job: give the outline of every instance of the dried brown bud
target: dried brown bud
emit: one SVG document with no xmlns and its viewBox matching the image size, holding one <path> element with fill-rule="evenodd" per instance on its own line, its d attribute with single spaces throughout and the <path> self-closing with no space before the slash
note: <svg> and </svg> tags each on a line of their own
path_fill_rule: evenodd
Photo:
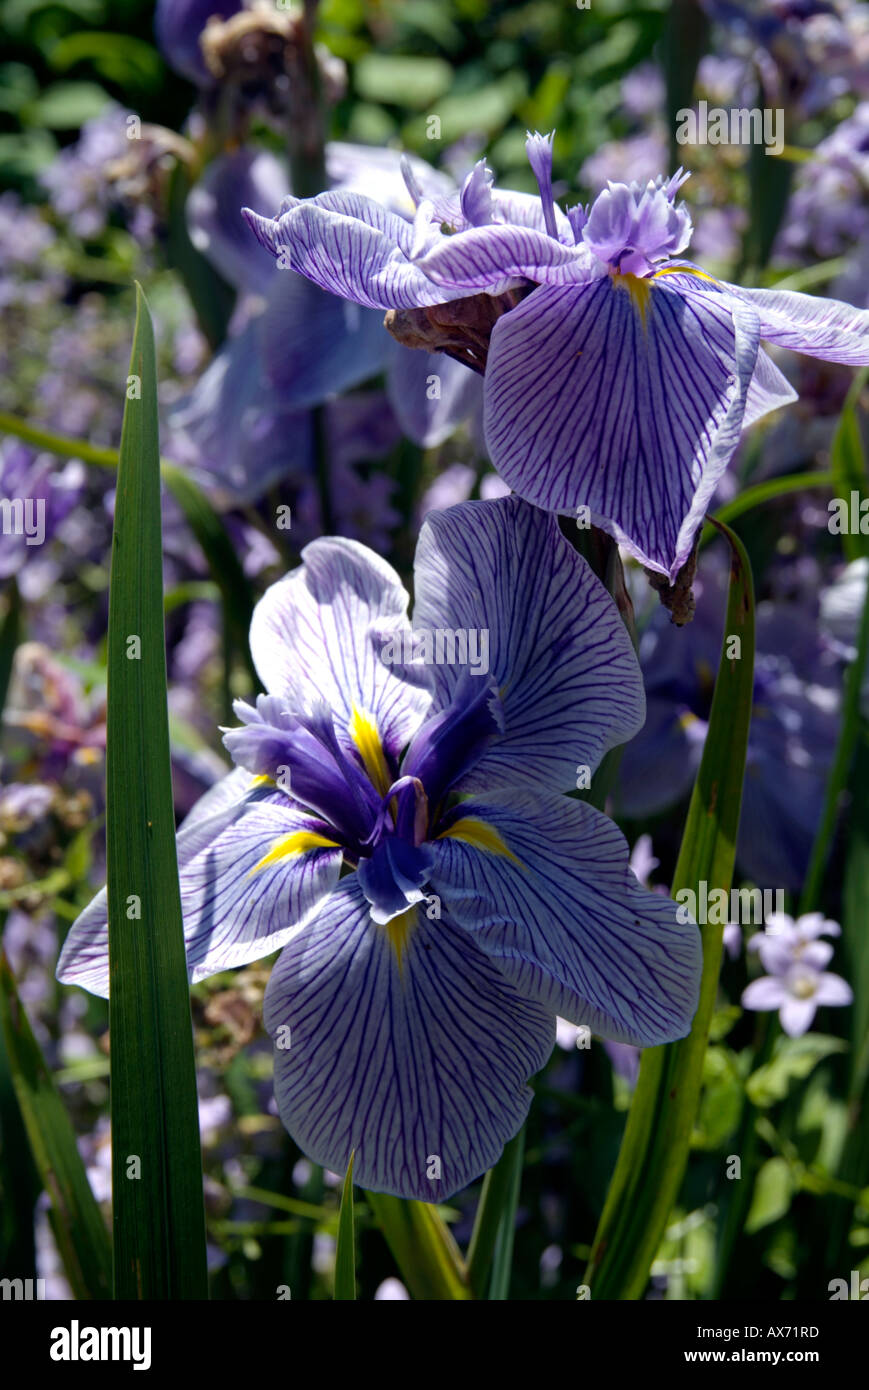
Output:
<svg viewBox="0 0 869 1390">
<path fill-rule="evenodd" d="M 385 314 L 384 325 L 402 346 L 433 352 L 441 351 L 481 374 L 485 372 L 492 329 L 500 316 L 516 306 L 524 292 L 511 290 L 496 296 L 480 294 L 423 308 L 390 310 Z"/>
</svg>

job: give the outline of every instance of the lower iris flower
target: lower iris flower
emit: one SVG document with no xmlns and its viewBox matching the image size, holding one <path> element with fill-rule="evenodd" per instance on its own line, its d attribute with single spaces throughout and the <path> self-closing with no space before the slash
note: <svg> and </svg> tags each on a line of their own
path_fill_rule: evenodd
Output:
<svg viewBox="0 0 869 1390">
<path fill-rule="evenodd" d="M 302 566 L 269 589 L 256 608 L 251 633 L 252 653 L 267 693 L 236 708 L 242 723 L 224 736 L 237 767 L 195 807 L 177 838 L 189 971 L 194 980 L 282 949 L 265 994 L 265 1023 L 275 1042 L 275 1088 L 280 1117 L 306 1155 L 339 1172 L 355 1149 L 354 1177 L 365 1187 L 426 1200 L 445 1199 L 489 1168 L 526 1117 L 531 1095 L 527 1080 L 545 1064 L 554 1044 L 556 1015 L 616 1041 L 652 1046 L 686 1034 L 697 1003 L 701 944 L 696 927 L 678 922 L 675 902 L 644 890 L 630 870 L 624 837 L 601 812 L 565 794 L 576 787 L 578 766 L 593 769 L 607 749 L 630 738 L 645 716 L 642 682 L 632 647 L 612 599 L 546 514 L 515 498 L 464 504 L 427 518 L 416 557 L 414 626 L 406 616 L 407 596 L 389 565 L 356 541 L 325 538 L 308 545 Z M 103 891 L 74 924 L 63 950 L 58 978 L 108 994 L 106 899 Z"/>
</svg>

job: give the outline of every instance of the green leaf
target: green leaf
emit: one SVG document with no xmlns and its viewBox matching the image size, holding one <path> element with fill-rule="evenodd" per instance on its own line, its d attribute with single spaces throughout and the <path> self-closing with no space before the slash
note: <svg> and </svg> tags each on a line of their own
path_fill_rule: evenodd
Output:
<svg viewBox="0 0 869 1390">
<path fill-rule="evenodd" d="M 701 546 L 714 539 L 716 534 L 715 521 L 729 525 L 741 515 L 768 501 L 772 501 L 794 492 L 801 492 L 811 488 L 830 488 L 834 486 L 833 472 L 824 470 L 782 476 L 744 489 L 730 502 L 721 507 L 702 532 Z"/>
<path fill-rule="evenodd" d="M 805 1079 L 819 1062 L 830 1056 L 847 1050 L 847 1044 L 841 1040 L 831 1036 L 810 1033 L 796 1038 L 784 1037 L 777 1038 L 771 1060 L 760 1067 L 749 1076 L 746 1083 L 746 1093 L 755 1106 L 766 1108 L 785 1098 L 792 1081 Z"/>
<path fill-rule="evenodd" d="M 467 1271 L 456 1243 L 435 1207 L 430 1204 L 367 1191 L 366 1199 L 397 1263 L 401 1276 L 413 1298 L 428 1301 L 466 1300 L 471 1298 Z"/>
<path fill-rule="evenodd" d="M 470 1288 L 475 1298 L 485 1298 L 490 1285 L 490 1277 L 497 1247 L 500 1257 L 496 1283 L 500 1288 L 503 1284 L 505 1266 L 509 1277 L 509 1258 L 505 1261 L 505 1247 L 510 1243 L 520 1185 L 524 1147 L 524 1128 L 506 1146 L 498 1162 L 485 1176 L 468 1252 L 467 1265 Z"/>
<path fill-rule="evenodd" d="M 354 71 L 355 86 L 360 95 L 369 101 L 424 111 L 448 90 L 453 80 L 453 71 L 449 63 L 439 57 L 419 57 L 371 52 L 359 60 Z"/>
<path fill-rule="evenodd" d="M 334 1297 L 336 1301 L 356 1301 L 354 1212 L 352 1176 L 354 1153 L 351 1154 L 343 1186 L 336 1246 L 335 1281 Z"/>
<path fill-rule="evenodd" d="M 832 445 L 831 462 L 834 495 L 845 502 L 850 511 L 852 492 L 857 494 L 858 504 L 869 496 L 869 483 L 856 404 L 857 394 L 865 382 L 866 373 L 862 372 L 855 380 L 841 413 Z M 842 533 L 842 543 L 845 557 L 849 562 L 869 555 L 869 535 L 854 533 L 849 528 Z"/>
<path fill-rule="evenodd" d="M 10 1073 L 37 1170 L 51 1202 L 51 1224 L 67 1277 L 76 1299 L 104 1299 L 111 1296 L 111 1248 L 107 1228 L 90 1187 L 71 1123 L 62 1099 L 49 1072 L 22 1005 L 5 952 L 0 949 L 0 1019 Z"/>
<path fill-rule="evenodd" d="M 22 617 L 20 593 L 16 582 L 13 578 L 6 587 L 7 600 L 5 613 L 0 624 L 0 717 L 4 709 L 13 667 L 15 653 L 21 639 Z"/>
<path fill-rule="evenodd" d="M 20 115 L 23 123 L 50 129 L 73 130 L 100 114 L 109 101 L 109 96 L 103 88 L 91 82 L 58 82 L 44 89 L 38 98 L 22 109 Z"/>
<path fill-rule="evenodd" d="M 722 952 L 723 926 L 708 924 L 702 928 L 703 962 L 699 1003 L 690 1035 L 679 1042 L 645 1050 L 617 1163 L 593 1245 L 585 1280 L 595 1298 L 640 1299 L 682 1181 L 697 1112 L 708 1034 L 715 1007 Z M 722 650 L 703 755 L 692 795 L 671 891 L 674 897 L 685 888 L 698 892 L 701 881 L 712 889 L 730 890 L 733 870 L 753 694 L 754 632 L 754 594 L 749 560 L 741 541 L 724 526 L 720 526 L 731 546 L 731 573 Z M 734 637 L 739 637 L 739 657 L 730 654 Z"/>
<path fill-rule="evenodd" d="M 207 1298 L 205 1232 L 195 1064 L 177 862 L 169 748 L 163 618 L 160 480 L 155 347 L 149 310 L 137 285 L 137 315 L 119 459 L 109 598 L 107 709 L 107 799 L 106 820 L 110 977 L 111 1080 L 115 1297 L 125 1299 Z"/>
<path fill-rule="evenodd" d="M 790 1166 L 785 1158 L 777 1156 L 769 1159 L 761 1167 L 756 1178 L 752 1202 L 746 1221 L 745 1230 L 749 1235 L 787 1214 L 795 1189 Z"/>
</svg>

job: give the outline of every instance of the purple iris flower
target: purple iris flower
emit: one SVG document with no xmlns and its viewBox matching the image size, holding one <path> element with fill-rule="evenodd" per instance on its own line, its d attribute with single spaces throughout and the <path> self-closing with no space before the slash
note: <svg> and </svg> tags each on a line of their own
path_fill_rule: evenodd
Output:
<svg viewBox="0 0 869 1390">
<path fill-rule="evenodd" d="M 570 796 L 578 764 L 594 768 L 605 750 L 631 736 L 643 719 L 643 689 L 632 647 L 611 598 L 544 512 L 511 497 L 431 514 L 422 529 L 416 559 L 413 627 L 399 578 L 379 556 L 352 540 L 323 538 L 306 547 L 303 566 L 269 589 L 255 610 L 250 645 L 267 694 L 236 709 L 243 723 L 224 739 L 238 767 L 196 807 L 178 836 L 180 873 L 190 974 L 195 980 L 283 949 L 266 990 L 265 1022 L 275 1041 L 275 1093 L 282 1120 L 308 1157 L 339 1173 L 355 1149 L 355 1177 L 363 1186 L 430 1201 L 450 1196 L 489 1167 L 525 1119 L 532 1095 L 526 1084 L 552 1052 L 556 1015 L 617 1041 L 651 1046 L 686 1034 L 696 1007 L 701 954 L 696 926 L 679 923 L 673 901 L 643 889 L 628 867 L 628 848 L 617 827 L 595 808 Z M 105 892 L 74 923 L 61 956 L 58 977 L 104 995 L 108 992 Z M 408 645 L 434 633 L 487 634 L 487 661 L 407 661 Z"/>
<path fill-rule="evenodd" d="M 580 506 L 645 565 L 673 578 L 687 558 L 713 492 L 747 425 L 795 396 L 793 390 L 759 344 L 761 338 L 810 355 L 852 364 L 869 363 L 869 313 L 841 303 L 795 293 L 745 289 L 715 279 L 682 258 L 691 238 L 690 212 L 676 198 L 683 175 L 642 185 L 610 184 L 589 207 L 562 212 L 553 201 L 551 137 L 533 135 L 526 147 L 540 190 L 540 199 L 496 191 L 484 163 L 477 164 L 457 197 L 431 200 L 408 179 L 418 207 L 412 226 L 361 194 L 326 193 L 309 200 L 285 199 L 275 219 L 245 212 L 260 242 L 284 265 L 344 299 L 377 309 L 422 310 L 475 296 L 511 297 L 514 304 L 493 323 L 486 367 L 484 419 L 487 447 L 496 470 L 519 495 L 545 509 L 574 514 Z"/>
<path fill-rule="evenodd" d="M 155 33 L 162 53 L 173 68 L 196 84 L 202 86 L 210 85 L 214 80 L 206 67 L 201 48 L 201 37 L 211 15 L 226 20 L 244 8 L 243 0 L 157 0 L 155 19 Z"/>
</svg>

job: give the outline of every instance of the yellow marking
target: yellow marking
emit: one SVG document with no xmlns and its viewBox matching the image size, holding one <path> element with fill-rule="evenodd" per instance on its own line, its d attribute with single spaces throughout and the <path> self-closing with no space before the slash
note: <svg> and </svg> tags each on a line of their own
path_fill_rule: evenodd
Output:
<svg viewBox="0 0 869 1390">
<path fill-rule="evenodd" d="M 660 278 L 662 275 L 681 273 L 695 276 L 707 280 L 716 285 L 720 283 L 712 276 L 698 269 L 687 266 L 671 266 L 662 268 L 654 272 L 650 279 Z"/>
<path fill-rule="evenodd" d="M 354 705 L 349 725 L 349 733 L 361 755 L 364 766 L 372 782 L 381 795 L 385 795 L 391 784 L 391 778 L 374 717 Z"/>
<path fill-rule="evenodd" d="M 252 786 L 263 785 L 274 785 L 274 779 L 270 776 L 266 774 L 261 774 L 253 776 Z"/>
<path fill-rule="evenodd" d="M 640 277 L 630 273 L 624 274 L 617 273 L 612 276 L 613 287 L 626 289 L 634 306 L 637 310 L 645 327 L 649 301 L 651 286 L 648 278 Z"/>
<path fill-rule="evenodd" d="M 464 817 L 455 822 L 451 827 L 441 833 L 437 838 L 453 838 L 477 848 L 509 859 L 520 867 L 524 867 L 516 855 L 508 848 L 499 831 L 485 821 L 476 818 Z"/>
<path fill-rule="evenodd" d="M 307 831 L 295 831 L 277 841 L 269 853 L 258 862 L 250 872 L 249 876 L 270 865 L 290 856 L 304 853 L 321 848 L 342 848 L 338 843 L 315 832 Z"/>
<path fill-rule="evenodd" d="M 391 945 L 395 953 L 399 972 L 402 973 L 403 959 L 403 953 L 412 932 L 415 927 L 416 917 L 416 908 L 412 907 L 392 919 L 384 926 Z"/>
<path fill-rule="evenodd" d="M 692 712 L 687 711 L 677 717 L 677 724 L 684 730 L 690 727 L 695 723 L 699 722 L 698 716 Z"/>
</svg>

